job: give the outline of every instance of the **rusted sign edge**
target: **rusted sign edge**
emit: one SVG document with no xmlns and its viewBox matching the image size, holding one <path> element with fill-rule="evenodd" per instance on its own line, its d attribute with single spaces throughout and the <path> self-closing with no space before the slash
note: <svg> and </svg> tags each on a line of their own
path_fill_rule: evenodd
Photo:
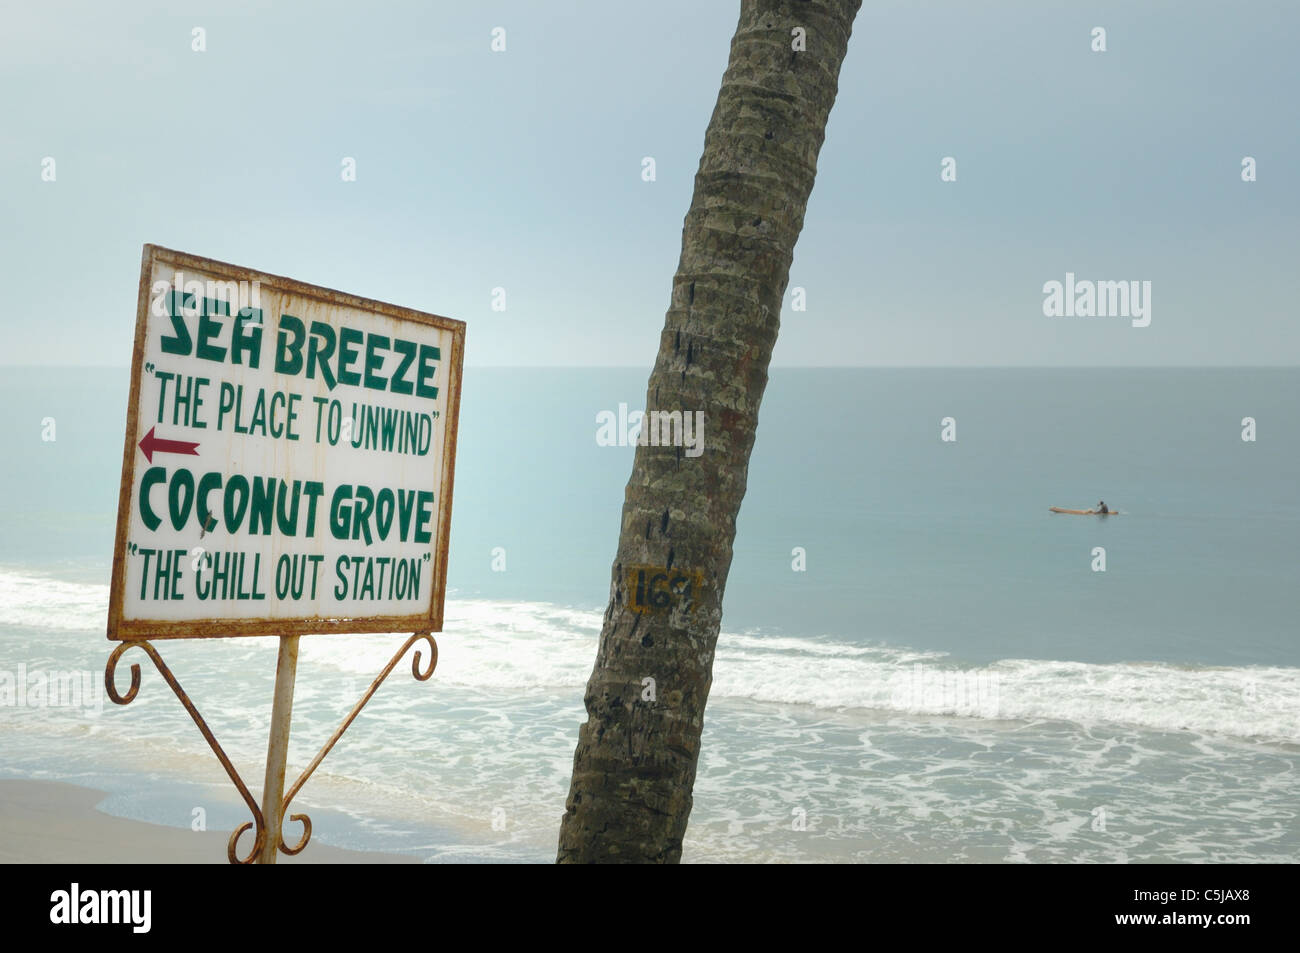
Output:
<svg viewBox="0 0 1300 953">
<path fill-rule="evenodd" d="M 146 243 L 143 247 L 118 507 L 106 636 L 111 641 L 337 633 L 404 632 L 418 634 L 442 632 L 455 454 L 457 438 L 466 323 L 455 319 L 371 299 L 228 263 Z M 278 290 L 330 304 L 355 308 L 446 330 L 452 334 L 452 355 L 446 366 L 449 391 L 446 409 L 439 532 L 431 553 L 433 563 L 428 612 L 398 616 L 265 618 L 177 620 L 123 619 L 131 488 L 134 484 L 140 384 L 143 367 L 153 266 L 159 262 L 235 280 L 257 281 Z"/>
</svg>

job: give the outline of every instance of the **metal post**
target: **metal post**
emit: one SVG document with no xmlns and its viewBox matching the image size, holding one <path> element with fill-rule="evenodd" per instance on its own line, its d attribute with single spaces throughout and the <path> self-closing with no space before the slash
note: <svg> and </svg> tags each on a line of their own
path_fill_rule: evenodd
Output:
<svg viewBox="0 0 1300 953">
<path fill-rule="evenodd" d="M 292 847 L 281 842 L 280 835 L 283 813 L 377 690 L 412 646 L 421 640 L 427 642 L 430 653 L 427 666 L 422 669 L 420 649 L 415 652 L 411 667 L 412 676 L 419 681 L 429 681 L 437 664 L 438 646 L 430 632 L 413 634 L 398 650 L 282 799 L 298 648 L 298 636 L 281 637 L 264 791 L 265 812 L 259 808 L 253 795 L 234 767 L 203 718 L 155 647 L 147 641 L 124 641 L 110 654 L 105 671 L 105 690 L 114 704 L 127 705 L 137 697 L 141 681 L 140 665 L 131 664 L 131 685 L 124 695 L 117 690 L 115 679 L 118 662 L 127 650 L 138 649 L 148 656 L 190 716 L 240 794 L 254 820 L 246 822 L 233 831 L 227 844 L 227 857 L 231 864 L 275 863 L 277 851 L 296 856 L 308 845 L 312 835 L 310 816 L 302 812 L 289 816 L 303 825 L 301 837 Z M 252 849 L 247 856 L 239 856 L 238 845 L 240 837 L 250 830 L 257 830 L 263 839 L 263 846 Z"/>
<path fill-rule="evenodd" d="M 299 642 L 299 636 L 281 636 L 279 650 L 266 766 L 262 810 L 266 831 L 266 837 L 257 862 L 263 864 L 275 864 L 280 841 L 282 818 L 281 814 Z"/>
</svg>

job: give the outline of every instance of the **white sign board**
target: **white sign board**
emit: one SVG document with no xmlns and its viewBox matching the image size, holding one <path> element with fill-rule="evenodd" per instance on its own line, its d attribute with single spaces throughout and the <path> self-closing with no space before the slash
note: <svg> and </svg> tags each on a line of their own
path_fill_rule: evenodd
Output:
<svg viewBox="0 0 1300 953">
<path fill-rule="evenodd" d="M 463 323 L 149 245 L 144 248 L 107 636 L 116 640 L 332 632 L 441 632 L 464 331 Z"/>
</svg>

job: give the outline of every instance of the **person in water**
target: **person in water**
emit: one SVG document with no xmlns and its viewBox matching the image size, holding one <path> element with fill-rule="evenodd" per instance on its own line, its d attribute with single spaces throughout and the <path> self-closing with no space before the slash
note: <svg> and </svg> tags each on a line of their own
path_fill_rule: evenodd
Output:
<svg viewBox="0 0 1300 953">
<path fill-rule="evenodd" d="M 1097 507 L 1096 512 L 1103 515 L 1108 514 L 1110 512 L 1107 506 L 1104 501 L 1100 501 Z"/>
</svg>

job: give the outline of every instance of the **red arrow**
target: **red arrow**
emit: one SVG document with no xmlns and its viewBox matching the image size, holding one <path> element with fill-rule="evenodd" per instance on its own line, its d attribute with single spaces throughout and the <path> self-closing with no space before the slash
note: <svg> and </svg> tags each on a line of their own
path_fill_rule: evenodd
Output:
<svg viewBox="0 0 1300 953">
<path fill-rule="evenodd" d="M 198 455 L 197 448 L 199 443 L 157 438 L 153 435 L 156 428 L 152 427 L 139 444 L 148 461 L 152 464 L 152 457 L 155 452 L 162 452 Z"/>
</svg>

